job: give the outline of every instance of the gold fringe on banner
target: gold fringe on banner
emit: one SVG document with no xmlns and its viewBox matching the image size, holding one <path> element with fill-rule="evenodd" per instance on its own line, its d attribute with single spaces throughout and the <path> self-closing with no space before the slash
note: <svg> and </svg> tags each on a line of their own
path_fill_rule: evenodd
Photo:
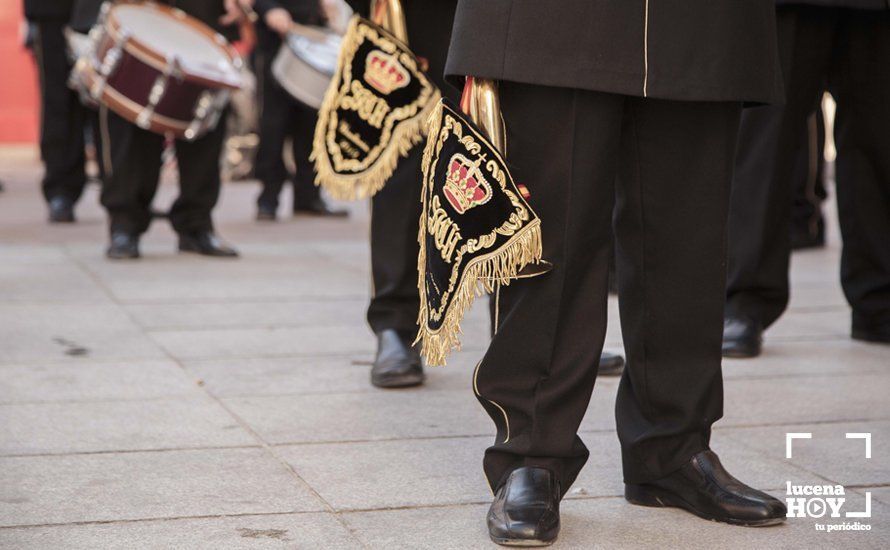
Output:
<svg viewBox="0 0 890 550">
<path fill-rule="evenodd" d="M 314 162 L 316 172 L 315 184 L 322 187 L 334 198 L 340 200 L 356 200 L 372 196 L 382 189 L 395 170 L 401 158 L 407 157 L 411 150 L 425 139 L 426 122 L 441 97 L 439 90 L 423 76 L 426 85 L 431 91 L 413 104 L 395 110 L 407 115 L 403 120 L 396 121 L 390 130 L 384 129 L 380 145 L 383 149 L 360 171 L 345 173 L 333 167 L 332 154 L 328 146 L 334 139 L 337 121 L 335 116 L 344 93 L 343 76 L 347 67 L 351 67 L 353 57 L 359 45 L 371 34 L 380 40 L 390 40 L 380 34 L 356 15 L 351 22 L 342 42 L 337 70 L 327 91 L 321 107 L 315 131 L 310 161 Z M 412 67 L 412 75 L 420 74 L 420 68 Z M 341 158 L 338 162 L 350 162 Z"/>
<path fill-rule="evenodd" d="M 418 259 L 420 306 L 418 321 L 419 331 L 414 344 L 421 343 L 421 353 L 428 365 L 445 365 L 447 356 L 454 350 L 460 350 L 460 322 L 476 297 L 494 292 L 497 285 L 508 286 L 512 279 L 522 278 L 521 270 L 533 264 L 550 265 L 542 261 L 542 246 L 541 221 L 529 211 L 531 219 L 513 234 L 509 241 L 496 250 L 470 260 L 464 271 L 462 280 L 456 281 L 459 272 L 453 269 L 451 283 L 454 287 L 454 294 L 444 312 L 444 317 L 438 330 L 430 330 L 429 325 L 430 316 L 435 314 L 430 310 L 427 298 L 425 275 L 427 255 L 426 244 L 427 218 L 427 202 L 430 192 L 432 163 L 439 136 L 439 122 L 442 117 L 442 101 L 430 116 L 428 139 L 423 156 L 423 211 L 421 216 L 418 237 L 420 248 Z"/>
</svg>

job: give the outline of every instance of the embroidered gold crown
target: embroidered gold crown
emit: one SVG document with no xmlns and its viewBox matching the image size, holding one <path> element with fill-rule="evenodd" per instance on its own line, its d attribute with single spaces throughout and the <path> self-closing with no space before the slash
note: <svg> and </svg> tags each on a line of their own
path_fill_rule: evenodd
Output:
<svg viewBox="0 0 890 550">
<path fill-rule="evenodd" d="M 462 155 L 456 153 L 450 161 L 445 183 L 442 190 L 446 198 L 459 215 L 472 208 L 486 203 L 491 197 L 491 189 L 477 165 Z"/>
<path fill-rule="evenodd" d="M 410 80 L 410 76 L 408 72 L 398 61 L 395 57 L 380 50 L 373 50 L 368 55 L 366 59 L 365 80 L 377 90 L 385 95 L 387 95 L 397 89 L 407 86 Z"/>
</svg>

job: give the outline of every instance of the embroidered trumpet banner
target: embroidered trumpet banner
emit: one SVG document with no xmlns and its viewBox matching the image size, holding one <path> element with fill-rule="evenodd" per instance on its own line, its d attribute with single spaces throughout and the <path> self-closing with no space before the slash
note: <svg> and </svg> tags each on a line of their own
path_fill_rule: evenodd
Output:
<svg viewBox="0 0 890 550">
<path fill-rule="evenodd" d="M 526 266 L 541 262 L 542 250 L 540 221 L 520 194 L 501 155 L 478 128 L 449 101 L 442 99 L 430 117 L 428 137 L 423 157 L 423 206 L 419 234 L 420 253 L 418 262 L 420 303 L 418 342 L 422 344 L 422 354 L 430 365 L 444 365 L 448 354 L 459 347 L 460 321 L 476 296 L 493 291 L 497 284 L 507 285 Z"/>
<path fill-rule="evenodd" d="M 351 22 L 342 43 L 337 70 L 320 109 L 314 138 L 312 157 L 316 170 L 316 184 L 322 186 L 335 198 L 349 200 L 372 196 L 383 187 L 401 159 L 425 137 L 426 122 L 440 95 L 438 89 L 422 72 L 419 61 L 407 46 L 381 27 L 356 15 Z"/>
</svg>

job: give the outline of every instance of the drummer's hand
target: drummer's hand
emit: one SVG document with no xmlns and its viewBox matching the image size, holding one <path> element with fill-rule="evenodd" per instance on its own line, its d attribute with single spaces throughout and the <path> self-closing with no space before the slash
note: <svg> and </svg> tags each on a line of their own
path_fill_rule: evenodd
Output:
<svg viewBox="0 0 890 550">
<path fill-rule="evenodd" d="M 247 13 L 250 13 L 255 0 L 224 0 L 225 14 L 220 19 L 220 23 L 223 25 L 230 25 L 247 18 Z"/>
<path fill-rule="evenodd" d="M 273 8 L 266 13 L 264 19 L 268 27 L 282 35 L 287 33 L 293 27 L 293 21 L 288 11 L 283 8 Z"/>
</svg>

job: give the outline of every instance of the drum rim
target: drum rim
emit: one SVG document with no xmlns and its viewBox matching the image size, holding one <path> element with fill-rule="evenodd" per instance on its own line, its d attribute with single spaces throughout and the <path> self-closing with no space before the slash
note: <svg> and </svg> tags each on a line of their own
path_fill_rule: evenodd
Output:
<svg viewBox="0 0 890 550">
<path fill-rule="evenodd" d="M 211 40 L 229 60 L 236 71 L 240 68 L 242 61 L 240 56 L 224 37 L 201 21 L 189 15 L 180 9 L 152 2 L 144 2 L 137 0 L 127 0 L 114 4 L 108 12 L 107 21 L 108 30 L 113 40 L 120 41 L 123 25 L 116 16 L 116 10 L 123 6 L 137 6 L 157 11 L 182 22 Z M 167 59 L 145 43 L 135 36 L 130 36 L 124 47 L 126 51 L 157 70 L 163 72 L 167 69 Z M 185 80 L 216 88 L 223 87 L 231 89 L 241 89 L 240 79 L 218 79 L 195 73 L 183 68 L 182 72 Z"/>
</svg>

